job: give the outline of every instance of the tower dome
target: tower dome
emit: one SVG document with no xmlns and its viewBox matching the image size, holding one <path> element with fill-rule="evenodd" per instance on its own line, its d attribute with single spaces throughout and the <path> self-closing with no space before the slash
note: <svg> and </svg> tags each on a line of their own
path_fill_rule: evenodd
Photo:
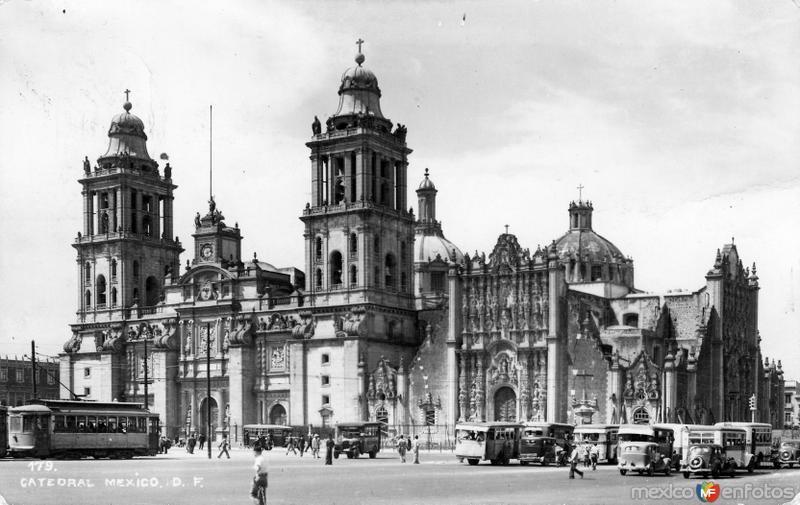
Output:
<svg viewBox="0 0 800 505">
<path fill-rule="evenodd" d="M 381 93 L 375 73 L 363 66 L 365 59 L 360 47 L 363 42 L 359 38 L 359 51 L 355 58 L 356 66 L 347 69 L 342 75 L 338 93 L 340 98 L 337 111 L 328 120 L 328 128 L 338 130 L 360 126 L 371 126 L 390 133 L 393 124 L 383 116 L 380 105 Z"/>
<path fill-rule="evenodd" d="M 146 145 L 147 137 L 144 130 L 144 123 L 140 118 L 130 112 L 132 108 L 131 101 L 126 101 L 123 105 L 123 111 L 112 118 L 108 132 L 109 142 L 107 150 L 98 160 L 101 165 L 113 163 L 113 159 L 126 158 L 133 158 L 155 163 L 148 154 Z"/>
<path fill-rule="evenodd" d="M 435 202 L 437 190 L 429 175 L 429 171 L 426 167 L 424 178 L 417 189 L 419 214 L 416 227 L 414 251 L 414 261 L 423 263 L 435 260 L 438 256 L 444 261 L 460 262 L 463 258 L 463 252 L 450 241 L 444 237 L 440 223 L 436 219 L 436 207 Z"/>
</svg>

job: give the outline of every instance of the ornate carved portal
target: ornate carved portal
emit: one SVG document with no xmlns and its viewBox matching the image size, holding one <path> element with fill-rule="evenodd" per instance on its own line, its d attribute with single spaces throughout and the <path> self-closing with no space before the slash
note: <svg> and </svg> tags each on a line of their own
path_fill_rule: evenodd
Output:
<svg viewBox="0 0 800 505">
<path fill-rule="evenodd" d="M 516 404 L 517 400 L 516 395 L 512 388 L 507 386 L 499 388 L 495 393 L 494 398 L 494 421 L 511 422 L 517 421 L 517 411 Z"/>
</svg>

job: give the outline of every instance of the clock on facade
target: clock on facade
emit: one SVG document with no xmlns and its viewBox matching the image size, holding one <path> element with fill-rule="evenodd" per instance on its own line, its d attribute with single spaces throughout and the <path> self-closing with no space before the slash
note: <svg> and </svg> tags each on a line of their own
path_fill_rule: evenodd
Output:
<svg viewBox="0 0 800 505">
<path fill-rule="evenodd" d="M 212 257 L 213 253 L 213 248 L 211 244 L 204 244 L 201 248 L 200 253 L 201 257 L 206 260 L 210 259 Z"/>
</svg>

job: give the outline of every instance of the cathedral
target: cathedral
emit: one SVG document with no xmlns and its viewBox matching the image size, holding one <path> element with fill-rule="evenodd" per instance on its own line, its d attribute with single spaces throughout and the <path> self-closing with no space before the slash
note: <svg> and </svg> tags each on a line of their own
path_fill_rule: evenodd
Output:
<svg viewBox="0 0 800 505">
<path fill-rule="evenodd" d="M 580 199 L 568 205 L 567 232 L 531 251 L 505 230 L 489 253 L 465 254 L 444 236 L 442 223 L 436 219 L 436 187 L 427 170 L 417 189 L 417 216 L 409 205 L 407 128 L 383 116 L 379 84 L 359 48 L 354 65 L 341 75 L 338 110 L 323 123 L 315 116 L 309 141 L 311 199 L 301 211 L 305 245 L 304 269 L 277 267 L 256 256 L 242 257 L 242 230 L 228 221 L 211 196 L 206 211 L 197 213 L 189 252 L 173 233 L 173 200 L 177 188 L 168 162 L 162 167 L 148 155 L 146 130 L 128 100 L 110 122 L 108 147 L 93 166 L 87 156 L 82 165 L 83 229 L 72 244 L 77 253 L 77 317 L 60 358 L 61 397 L 142 402 L 160 415 L 163 432 L 171 438 L 199 431 L 215 438 L 229 432 L 237 440 L 245 424 L 268 423 L 319 429 L 359 419 L 383 422 L 388 433 L 424 430 L 439 437 L 450 437 L 455 423 L 467 420 L 535 420 L 580 423 L 708 422 L 750 419 L 749 398 L 756 396 L 758 420 L 782 424 L 782 366 L 761 356 L 757 319 L 759 285 L 755 265 L 745 268 L 734 243 L 719 249 L 699 290 L 650 294 L 634 287 L 634 261 L 593 229 L 593 203 Z"/>
</svg>

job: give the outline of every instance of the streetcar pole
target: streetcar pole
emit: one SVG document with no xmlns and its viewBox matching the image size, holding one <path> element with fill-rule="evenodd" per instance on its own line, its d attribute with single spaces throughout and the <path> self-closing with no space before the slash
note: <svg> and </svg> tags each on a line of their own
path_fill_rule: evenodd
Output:
<svg viewBox="0 0 800 505">
<path fill-rule="evenodd" d="M 35 400 L 38 396 L 37 387 L 37 379 L 36 375 L 37 373 L 36 364 L 36 360 L 35 341 L 31 339 L 31 352 L 32 372 L 32 376 L 33 382 L 32 380 L 33 390 L 33 397 Z"/>
<path fill-rule="evenodd" d="M 147 344 L 147 337 L 145 334 L 144 341 L 144 407 L 146 411 L 148 408 L 148 367 Z"/>
<path fill-rule="evenodd" d="M 211 399 L 211 380 L 210 369 L 211 371 L 210 362 L 211 364 L 210 356 L 211 342 L 210 327 L 210 323 L 207 323 L 206 342 L 206 368 L 207 378 L 206 382 L 207 388 L 206 409 L 207 419 L 206 425 L 207 433 L 207 440 L 208 448 L 207 446 L 208 458 L 212 459 L 211 438 L 211 414 L 212 412 L 210 403 Z"/>
</svg>

